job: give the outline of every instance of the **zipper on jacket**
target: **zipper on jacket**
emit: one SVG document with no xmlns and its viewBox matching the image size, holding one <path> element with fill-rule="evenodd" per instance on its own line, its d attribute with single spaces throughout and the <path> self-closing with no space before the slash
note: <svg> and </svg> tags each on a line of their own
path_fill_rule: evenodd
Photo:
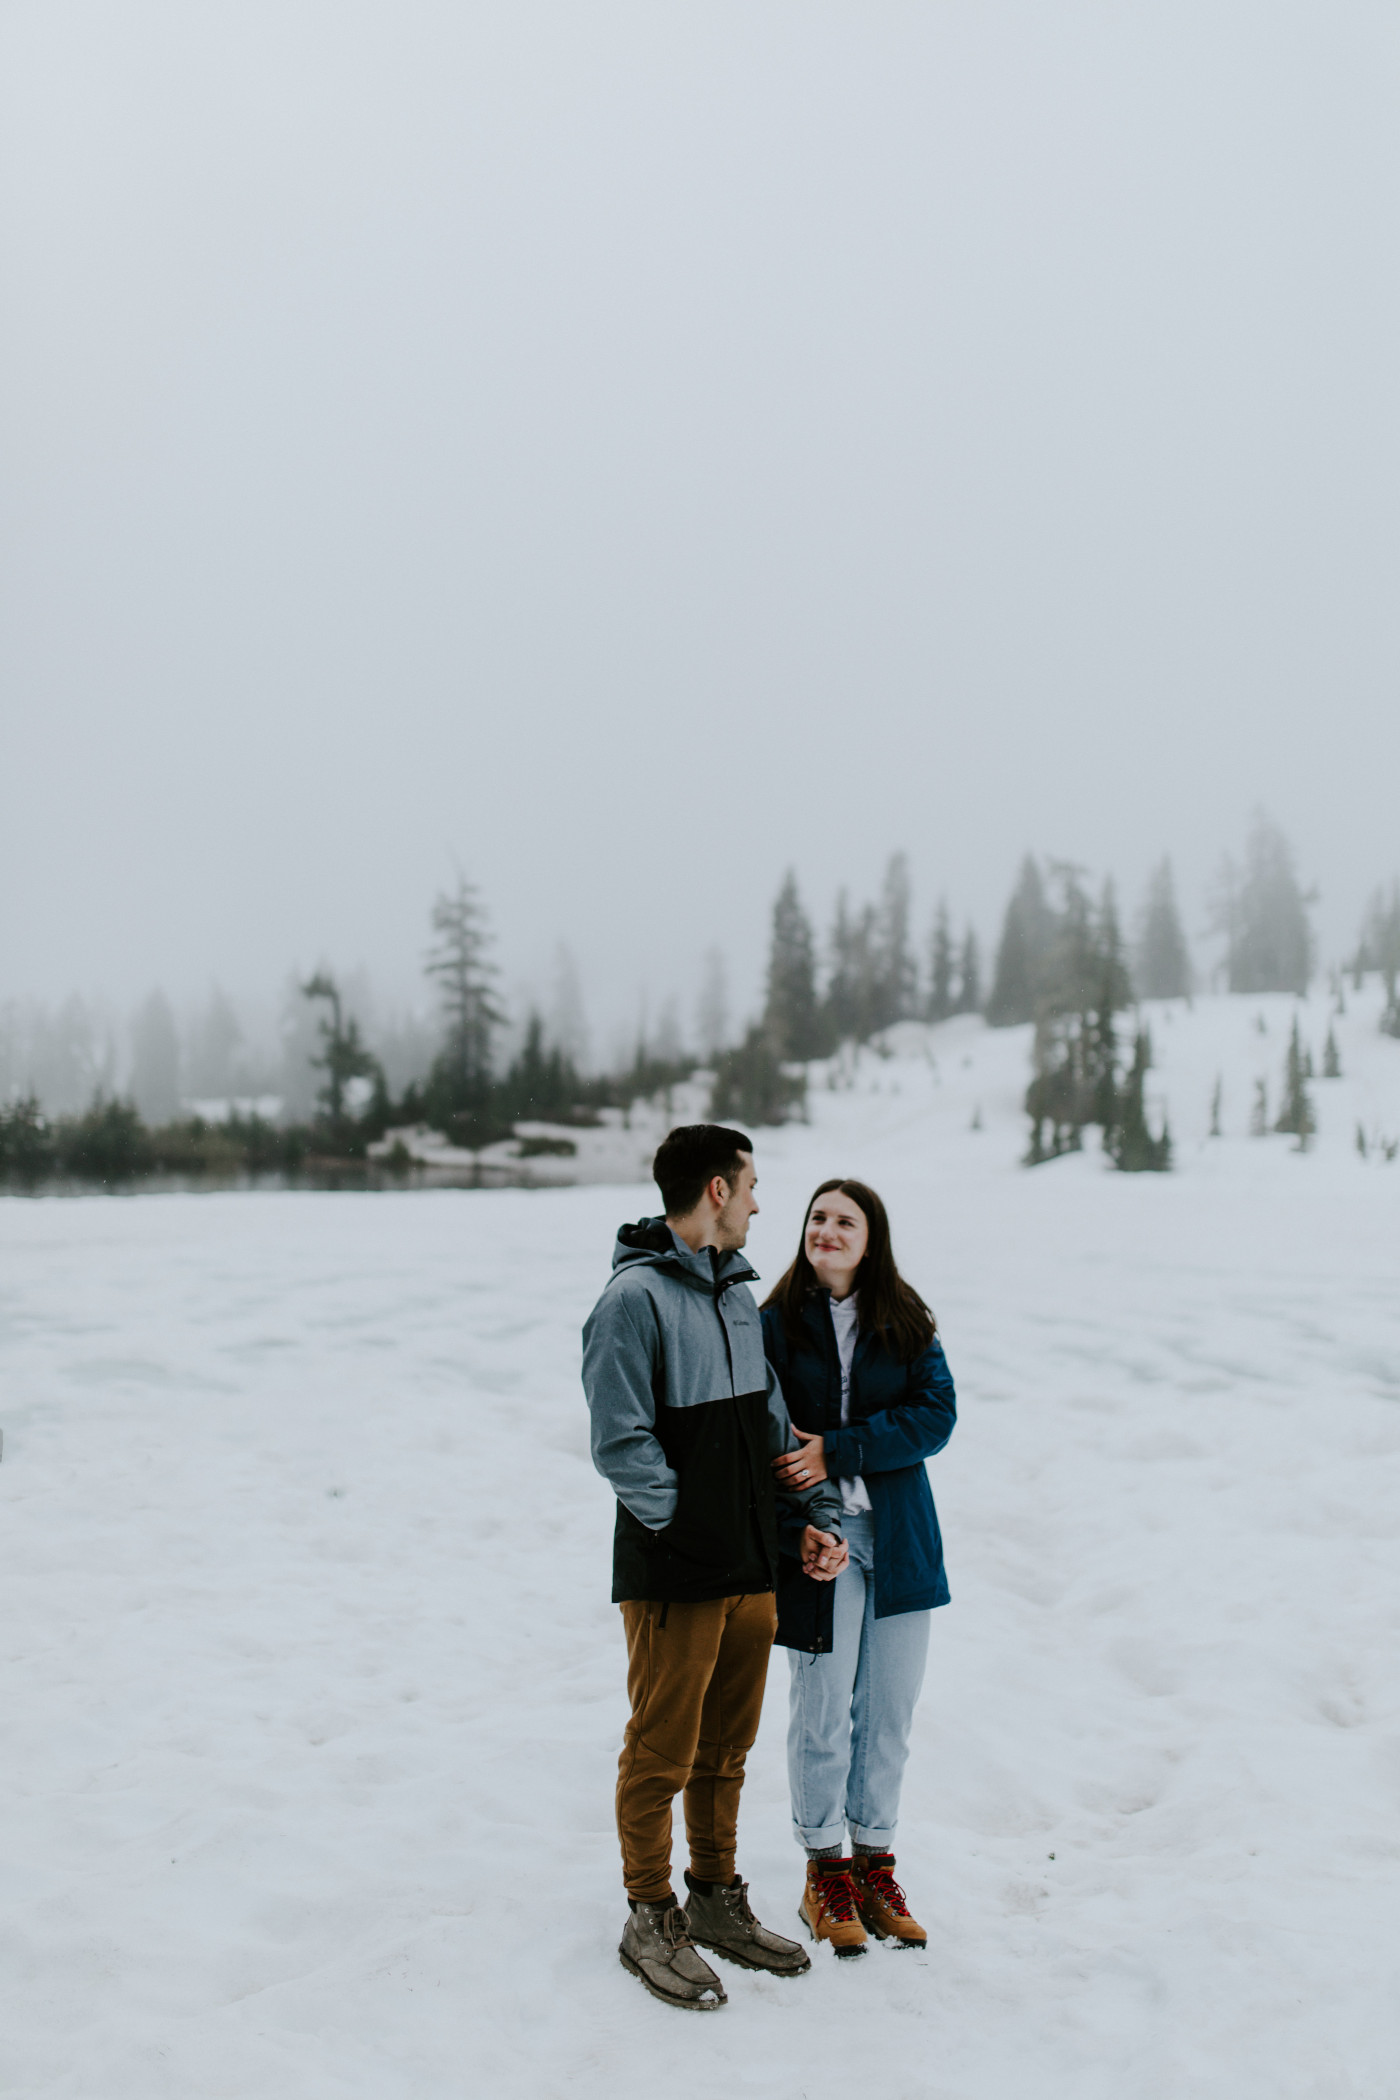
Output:
<svg viewBox="0 0 1400 2100">
<path fill-rule="evenodd" d="M 737 1397 L 737 1389 L 734 1371 L 732 1348 L 720 1301 L 724 1290 L 747 1280 L 755 1273 L 750 1270 L 744 1274 L 723 1278 L 715 1277 L 713 1283 L 713 1298 L 717 1316 L 720 1320 L 731 1384 L 731 1397 Z"/>
</svg>

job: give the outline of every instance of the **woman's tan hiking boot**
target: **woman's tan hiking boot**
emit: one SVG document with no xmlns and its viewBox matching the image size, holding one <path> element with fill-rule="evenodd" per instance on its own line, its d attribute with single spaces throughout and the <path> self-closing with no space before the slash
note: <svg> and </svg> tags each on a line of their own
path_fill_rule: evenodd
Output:
<svg viewBox="0 0 1400 2100">
<path fill-rule="evenodd" d="M 857 1914 L 856 1891 L 851 1878 L 851 1858 L 808 1860 L 806 1884 L 799 1908 L 799 1916 L 816 1942 L 830 1942 L 837 1957 L 848 1958 L 864 1954 L 867 1944 L 865 1931 Z"/>
<path fill-rule="evenodd" d="M 653 1995 L 670 2004 L 687 2009 L 718 2009 L 728 2001 L 718 1977 L 704 1960 L 689 1937 L 686 1915 L 670 1896 L 657 1904 L 637 1903 L 631 1907 L 618 1952 L 623 1966 L 639 1979 Z"/>
<path fill-rule="evenodd" d="M 851 1872 L 860 1918 L 871 1933 L 881 1940 L 891 1938 L 902 1947 L 923 1948 L 927 1945 L 927 1934 L 909 1912 L 903 1891 L 893 1876 L 894 1854 L 885 1853 L 867 1855 L 855 1854 L 851 1862 Z"/>
</svg>

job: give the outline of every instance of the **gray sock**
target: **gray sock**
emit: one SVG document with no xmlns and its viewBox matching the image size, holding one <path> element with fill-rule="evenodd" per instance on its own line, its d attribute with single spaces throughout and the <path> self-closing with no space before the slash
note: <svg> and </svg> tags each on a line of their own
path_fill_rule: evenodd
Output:
<svg viewBox="0 0 1400 2100">
<path fill-rule="evenodd" d="M 839 1859 L 844 1856 L 841 1845 L 838 1844 L 820 1848 L 807 1847 L 807 1855 L 809 1859 L 818 1861 Z"/>
</svg>

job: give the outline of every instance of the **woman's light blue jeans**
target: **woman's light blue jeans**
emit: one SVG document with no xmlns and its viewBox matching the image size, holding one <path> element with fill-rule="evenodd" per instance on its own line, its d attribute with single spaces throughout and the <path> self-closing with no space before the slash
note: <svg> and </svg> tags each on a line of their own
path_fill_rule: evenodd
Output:
<svg viewBox="0 0 1400 2100">
<path fill-rule="evenodd" d="M 922 1686 L 929 1639 L 929 1610 L 874 1618 L 874 1530 L 869 1513 L 847 1514 L 842 1521 L 851 1561 L 834 1583 L 834 1636 L 832 1652 L 813 1655 L 790 1650 L 790 1707 L 788 1761 L 794 1833 L 804 1849 L 844 1846 L 848 1826 L 854 1851 L 892 1851 L 914 1709 Z"/>
</svg>

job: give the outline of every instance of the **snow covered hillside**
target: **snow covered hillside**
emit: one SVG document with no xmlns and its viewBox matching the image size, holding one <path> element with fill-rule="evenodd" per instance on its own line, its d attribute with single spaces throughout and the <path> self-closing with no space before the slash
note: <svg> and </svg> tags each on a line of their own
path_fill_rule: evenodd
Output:
<svg viewBox="0 0 1400 2100">
<path fill-rule="evenodd" d="M 652 1206 L 645 1189 L 153 1196 L 0 1203 L 0 1523 L 4 1608 L 0 2090 L 58 2100 L 417 2100 L 747 2094 L 775 2100 L 866 2090 L 912 2100 L 1392 2100 L 1400 2051 L 1395 1879 L 1400 1853 L 1400 1163 L 1356 1154 L 1354 1128 L 1400 1134 L 1400 1043 L 1378 1036 L 1373 997 L 1348 995 L 1338 1080 L 1313 1082 L 1320 1132 L 1311 1152 L 1247 1134 L 1256 1076 L 1275 1107 L 1294 1001 L 1217 999 L 1154 1015 L 1150 1098 L 1169 1107 L 1179 1171 L 1126 1177 L 1087 1152 L 1025 1171 L 1027 1030 L 910 1029 L 812 1089 L 812 1122 L 764 1137 L 752 1254 L 770 1280 L 788 1260 L 811 1185 L 832 1171 L 866 1174 L 890 1201 L 902 1264 L 936 1306 L 962 1399 L 959 1431 L 933 1467 L 954 1599 L 938 1616 L 906 1797 L 899 1863 L 930 1944 L 785 1982 L 728 1971 L 729 2008 L 695 2023 L 649 1999 L 615 1959 L 623 1912 L 610 1799 L 625 1706 L 619 1614 L 607 1601 L 612 1504 L 588 1463 L 577 1341 L 620 1220 Z M 745 1800 L 740 1852 L 760 1916 L 794 1929 L 802 1859 L 788 1832 L 782 1752 L 786 1663 L 778 1657 Z M 1319 1070 L 1327 1006 L 1298 1009 Z M 1206 1136 L 1219 1073 L 1224 1136 Z"/>
</svg>

